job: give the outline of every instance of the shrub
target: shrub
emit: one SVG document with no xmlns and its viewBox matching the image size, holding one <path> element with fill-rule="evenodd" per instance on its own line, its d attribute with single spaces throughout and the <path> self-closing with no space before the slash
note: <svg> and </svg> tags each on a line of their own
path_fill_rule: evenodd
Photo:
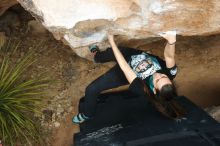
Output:
<svg viewBox="0 0 220 146">
<path fill-rule="evenodd" d="M 3 48 L 0 51 L 1 56 L 0 75 L 0 140 L 2 140 L 3 144 L 12 146 L 15 145 L 25 144 L 32 145 L 33 143 L 37 143 L 41 145 L 42 140 L 39 123 L 37 119 L 34 115 L 37 113 L 39 114 L 41 110 L 42 104 L 42 98 L 43 92 L 42 88 L 46 87 L 48 83 L 47 78 L 41 77 L 33 79 L 24 77 L 25 73 L 27 73 L 27 70 L 36 60 L 34 56 L 34 51 L 30 51 L 25 55 L 17 61 L 13 62 L 10 57 L 11 53 L 5 52 Z M 14 45 L 11 52 L 15 52 L 19 45 Z"/>
</svg>

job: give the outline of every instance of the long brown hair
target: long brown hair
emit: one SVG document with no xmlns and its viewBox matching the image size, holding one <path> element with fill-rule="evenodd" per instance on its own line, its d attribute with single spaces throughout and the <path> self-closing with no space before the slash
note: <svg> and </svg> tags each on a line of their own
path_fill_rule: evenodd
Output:
<svg viewBox="0 0 220 146">
<path fill-rule="evenodd" d="M 170 84 L 164 85 L 160 91 L 157 91 L 157 95 L 156 96 L 144 82 L 143 81 L 144 86 L 144 90 L 147 95 L 147 97 L 149 100 L 161 114 L 167 117 L 174 119 L 178 119 L 182 117 L 186 114 L 186 110 L 180 105 L 174 97 L 178 96 L 177 95 L 175 87 L 173 84 Z"/>
</svg>

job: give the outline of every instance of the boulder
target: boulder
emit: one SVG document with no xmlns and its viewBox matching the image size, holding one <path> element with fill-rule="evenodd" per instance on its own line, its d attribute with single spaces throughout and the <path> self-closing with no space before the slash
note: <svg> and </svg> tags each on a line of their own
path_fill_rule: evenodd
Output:
<svg viewBox="0 0 220 146">
<path fill-rule="evenodd" d="M 37 35 L 35 36 L 39 35 L 37 36 L 41 35 L 39 36 L 46 35 L 47 35 L 48 32 L 46 28 L 38 21 L 34 20 L 30 20 L 28 23 L 28 32 L 32 34 L 33 35 Z"/>
<path fill-rule="evenodd" d="M 86 0 L 64 0 L 60 1 L 48 0 L 18 0 L 19 3 L 27 10 L 51 32 L 57 40 L 61 40 L 67 44 L 80 56 L 85 57 L 87 53 L 82 53 L 86 46 L 96 43 L 101 43 L 105 41 L 109 32 L 116 35 L 122 36 L 127 39 L 143 39 L 155 37 L 158 37 L 157 33 L 170 30 L 176 30 L 179 35 L 189 36 L 196 35 L 208 35 L 220 33 L 220 0 L 183 0 L 179 1 L 175 0 L 92 0 L 94 1 Z"/>
</svg>

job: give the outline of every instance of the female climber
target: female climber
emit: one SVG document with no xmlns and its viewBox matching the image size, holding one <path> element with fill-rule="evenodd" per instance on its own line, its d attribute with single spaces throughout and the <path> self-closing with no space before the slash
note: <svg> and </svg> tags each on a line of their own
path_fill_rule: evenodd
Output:
<svg viewBox="0 0 220 146">
<path fill-rule="evenodd" d="M 98 95 L 104 90 L 110 89 L 124 85 L 129 84 L 129 88 L 132 92 L 138 96 L 144 97 L 154 105 L 159 112 L 166 116 L 174 119 L 183 116 L 185 112 L 183 108 L 176 102 L 175 98 L 173 98 L 177 96 L 176 90 L 172 82 L 175 77 L 177 73 L 177 67 L 175 61 L 175 55 L 176 31 L 170 31 L 159 34 L 168 41 L 167 42 L 164 51 L 164 60 L 152 54 L 146 53 L 140 50 L 129 48 L 121 47 L 117 47 L 113 35 L 108 35 L 108 39 L 111 46 L 111 48 L 109 48 L 104 51 L 99 51 L 97 46 L 90 47 L 90 51 L 94 53 L 94 61 L 98 63 L 102 63 L 110 61 L 117 61 L 116 65 L 107 72 L 99 77 L 87 86 L 85 93 L 84 107 L 81 112 L 74 116 L 72 120 L 73 122 L 78 124 L 93 118 L 95 113 Z"/>
</svg>

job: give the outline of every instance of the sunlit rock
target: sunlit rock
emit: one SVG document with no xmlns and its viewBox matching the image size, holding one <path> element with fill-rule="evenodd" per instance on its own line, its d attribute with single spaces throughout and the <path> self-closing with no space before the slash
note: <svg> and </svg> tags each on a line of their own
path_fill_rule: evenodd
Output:
<svg viewBox="0 0 220 146">
<path fill-rule="evenodd" d="M 159 32 L 171 30 L 176 30 L 178 34 L 187 36 L 196 35 L 205 35 L 216 34 L 220 32 L 220 0 L 180 0 L 182 1 L 174 0 L 91 0 L 64 0 L 60 1 L 48 0 L 18 0 L 21 5 L 27 10 L 38 20 L 53 34 L 56 39 L 61 40 L 70 46 L 73 50 L 77 50 L 78 54 L 86 54 L 79 51 L 79 47 L 85 47 L 94 43 L 100 43 L 106 40 L 106 36 L 108 32 L 125 37 L 128 39 L 141 39 L 151 37 L 157 37 Z M 87 55 L 80 55 L 83 56 Z"/>
</svg>

